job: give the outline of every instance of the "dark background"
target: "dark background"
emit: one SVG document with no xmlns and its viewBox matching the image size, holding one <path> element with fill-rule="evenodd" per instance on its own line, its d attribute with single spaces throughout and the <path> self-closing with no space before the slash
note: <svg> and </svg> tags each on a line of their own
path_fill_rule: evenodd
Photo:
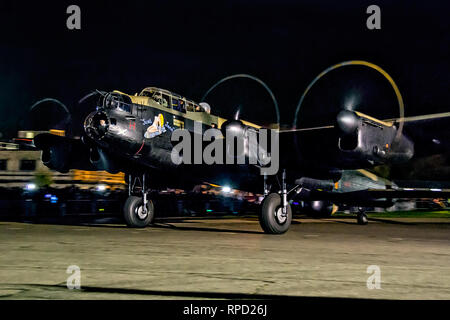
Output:
<svg viewBox="0 0 450 320">
<path fill-rule="evenodd" d="M 77 102 L 80 98 L 94 89 L 112 90 L 116 89 L 132 94 L 147 86 L 156 86 L 168 89 L 198 101 L 209 87 L 222 77 L 236 73 L 248 73 L 263 79 L 274 92 L 279 102 L 282 123 L 291 124 L 297 102 L 306 86 L 320 71 L 337 62 L 355 59 L 368 60 L 381 66 L 394 78 L 403 95 L 407 116 L 421 114 L 448 111 L 449 66 L 449 10 L 444 1 L 277 1 L 215 1 L 205 2 L 183 1 L 123 1 L 119 2 L 97 1 L 20 2 L 1 0 L 0 5 L 0 130 L 4 138 L 14 137 L 18 129 L 36 129 L 36 119 L 29 119 L 29 107 L 40 98 L 50 97 L 58 99 L 67 105 L 78 121 L 81 117 L 74 114 L 84 112 Z M 255 113 L 268 114 L 273 111 L 270 100 L 264 90 L 247 81 L 243 87 L 261 111 L 255 107 Z M 67 30 L 66 25 L 66 7 L 75 3 L 81 7 L 81 30 Z M 366 25 L 366 7 L 374 3 L 381 7 L 381 30 L 367 30 Z M 234 92 L 234 101 L 215 107 L 216 115 L 229 107 L 233 108 L 242 103 Z M 55 112 L 44 106 L 38 115 L 41 121 Z"/>
</svg>

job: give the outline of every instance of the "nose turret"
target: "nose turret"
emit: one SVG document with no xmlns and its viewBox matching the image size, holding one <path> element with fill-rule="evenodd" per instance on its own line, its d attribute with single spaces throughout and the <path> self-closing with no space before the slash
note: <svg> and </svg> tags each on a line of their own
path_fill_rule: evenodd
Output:
<svg viewBox="0 0 450 320">
<path fill-rule="evenodd" d="M 94 140 L 100 140 L 104 138 L 109 128 L 110 123 L 109 119 L 107 115 L 104 111 L 96 111 L 89 114 L 86 118 L 84 122 L 84 129 L 87 135 Z"/>
</svg>

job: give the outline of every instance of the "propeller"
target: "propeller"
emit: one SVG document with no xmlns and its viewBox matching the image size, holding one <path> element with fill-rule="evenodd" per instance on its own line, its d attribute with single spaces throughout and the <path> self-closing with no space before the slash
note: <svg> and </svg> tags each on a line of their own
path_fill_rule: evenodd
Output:
<svg viewBox="0 0 450 320">
<path fill-rule="evenodd" d="M 222 134 L 227 137 L 227 132 L 235 136 L 244 146 L 244 150 L 238 150 L 234 157 L 243 163 L 245 158 L 251 156 L 256 159 L 257 157 L 249 147 L 248 140 L 249 127 L 256 127 L 279 128 L 280 118 L 278 103 L 272 91 L 265 82 L 254 76 L 246 74 L 235 74 L 224 78 L 218 81 L 206 91 L 201 100 L 206 101 L 213 106 L 212 113 L 222 118 L 227 119 L 221 126 Z M 235 154 L 229 149 L 230 145 L 227 144 L 226 154 Z"/>
<path fill-rule="evenodd" d="M 264 127 L 268 127 L 279 126 L 280 120 L 280 114 L 277 101 L 272 91 L 267 84 L 260 79 L 254 76 L 246 74 L 235 74 L 221 79 L 209 88 L 202 97 L 201 101 L 207 101 L 212 107 L 212 113 L 228 120 L 240 120 L 248 122 Z"/>
<path fill-rule="evenodd" d="M 45 98 L 37 101 L 30 107 L 29 112 L 30 115 L 29 120 L 29 126 L 34 130 L 44 131 L 48 131 L 51 129 L 63 130 L 66 132 L 71 129 L 72 119 L 71 113 L 64 103 L 54 98 Z"/>
<path fill-rule="evenodd" d="M 280 132 L 293 132 L 294 143 L 298 158 L 316 159 L 318 154 L 327 154 L 326 158 L 338 159 L 338 150 L 335 146 L 341 146 L 345 149 L 352 150 L 355 146 L 357 129 L 365 122 L 381 127 L 386 126 L 391 127 L 391 133 L 385 142 L 392 150 L 394 146 L 403 144 L 402 133 L 404 121 L 404 108 L 403 99 L 397 85 L 389 74 L 380 67 L 370 62 L 359 60 L 350 60 L 330 66 L 317 75 L 309 84 L 299 100 L 292 123 L 292 128 Z M 384 122 L 385 119 L 394 119 L 396 121 Z M 323 158 L 324 163 L 329 160 Z"/>
<path fill-rule="evenodd" d="M 336 64 L 326 69 L 313 79 L 301 97 L 296 109 L 292 129 L 298 131 L 314 130 L 324 128 L 334 128 L 337 122 L 339 129 L 348 130 L 344 123 L 355 121 L 355 112 L 359 112 L 374 118 L 382 120 L 387 119 L 396 119 L 398 124 L 398 132 L 396 139 L 401 135 L 403 127 L 404 107 L 402 96 L 396 84 L 389 74 L 377 65 L 366 61 L 352 60 Z"/>
<path fill-rule="evenodd" d="M 321 146 L 326 149 L 338 145 L 339 137 L 352 136 L 362 121 L 361 116 L 372 119 L 375 123 L 385 119 L 398 119 L 389 123 L 382 123 L 390 126 L 395 125 L 396 132 L 391 141 L 386 141 L 391 146 L 400 141 L 402 136 L 404 113 L 403 99 L 397 85 L 389 74 L 380 67 L 370 62 L 358 60 L 350 60 L 330 66 L 316 76 L 307 87 L 300 99 L 295 112 L 292 129 L 283 131 L 300 132 L 293 137 L 299 158 L 306 156 L 307 150 L 318 149 L 316 135 L 320 135 L 320 141 L 326 142 Z"/>
</svg>

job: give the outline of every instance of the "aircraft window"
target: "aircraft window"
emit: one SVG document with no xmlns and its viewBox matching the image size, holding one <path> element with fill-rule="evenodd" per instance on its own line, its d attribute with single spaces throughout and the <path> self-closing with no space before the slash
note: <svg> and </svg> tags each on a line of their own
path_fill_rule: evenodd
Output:
<svg viewBox="0 0 450 320">
<path fill-rule="evenodd" d="M 150 97 L 154 94 L 153 93 L 149 91 L 143 91 L 141 94 L 141 96 Z"/>
<path fill-rule="evenodd" d="M 194 107 L 192 103 L 188 103 L 187 106 L 187 111 L 192 112 L 194 112 Z"/>
<path fill-rule="evenodd" d="M 161 104 L 162 98 L 162 96 L 160 92 L 155 92 L 150 96 L 152 100 L 156 101 L 157 103 Z"/>
<path fill-rule="evenodd" d="M 200 106 L 199 105 L 195 105 L 195 112 L 204 112 L 204 109 Z"/>
<path fill-rule="evenodd" d="M 179 100 L 175 98 L 172 98 L 172 108 L 175 110 L 180 111 Z"/>
<path fill-rule="evenodd" d="M 164 94 L 162 94 L 162 98 L 161 105 L 164 107 L 169 107 L 170 99 L 170 97 Z"/>
<path fill-rule="evenodd" d="M 120 107 L 118 108 L 126 112 L 131 113 L 131 109 L 129 105 L 123 103 L 119 103 L 118 107 Z"/>
<path fill-rule="evenodd" d="M 186 112 L 186 102 L 183 100 L 179 100 L 179 104 L 180 110 L 178 110 L 184 113 Z"/>
<path fill-rule="evenodd" d="M 146 96 L 147 96 L 151 98 L 152 100 L 165 107 L 167 107 L 168 106 L 167 97 L 166 95 L 161 94 L 161 92 L 157 91 L 155 92 L 146 92 L 141 95 Z"/>
</svg>

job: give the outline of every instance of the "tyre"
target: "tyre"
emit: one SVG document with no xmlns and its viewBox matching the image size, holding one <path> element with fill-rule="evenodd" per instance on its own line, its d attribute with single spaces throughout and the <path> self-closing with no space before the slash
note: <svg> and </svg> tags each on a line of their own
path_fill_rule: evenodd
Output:
<svg viewBox="0 0 450 320">
<path fill-rule="evenodd" d="M 357 223 L 360 225 L 367 225 L 368 223 L 368 219 L 366 214 L 362 213 L 358 213 L 357 218 Z"/>
<path fill-rule="evenodd" d="M 261 226 L 265 233 L 272 234 L 282 234 L 286 232 L 289 228 L 291 224 L 292 216 L 292 212 L 291 207 L 288 203 L 287 209 L 287 213 L 284 217 L 282 214 L 281 196 L 276 193 L 270 194 L 263 200 L 259 219 Z"/>
<path fill-rule="evenodd" d="M 151 200 L 148 201 L 147 206 L 147 213 L 143 213 L 143 200 L 141 197 L 131 196 L 126 200 L 124 207 L 124 216 L 127 226 L 137 228 L 143 228 L 147 226 L 153 222 L 154 218 L 154 208 L 153 204 Z"/>
</svg>

